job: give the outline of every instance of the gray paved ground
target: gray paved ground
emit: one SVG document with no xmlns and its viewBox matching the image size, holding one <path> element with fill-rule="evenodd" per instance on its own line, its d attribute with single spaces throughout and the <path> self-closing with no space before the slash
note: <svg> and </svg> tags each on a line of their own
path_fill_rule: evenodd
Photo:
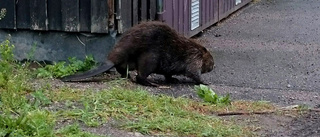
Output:
<svg viewBox="0 0 320 137">
<path fill-rule="evenodd" d="M 310 104 L 312 106 L 320 105 L 320 32 L 319 28 L 320 24 L 320 2 L 317 0 L 263 0 L 255 4 L 251 4 L 217 25 L 206 30 L 201 37 L 197 38 L 201 43 L 212 51 L 215 57 L 216 65 L 214 72 L 204 76 L 205 81 L 210 81 L 213 87 L 218 89 L 222 92 L 230 92 L 235 95 L 235 98 L 252 99 L 263 99 L 283 103 L 290 102 Z"/>
</svg>

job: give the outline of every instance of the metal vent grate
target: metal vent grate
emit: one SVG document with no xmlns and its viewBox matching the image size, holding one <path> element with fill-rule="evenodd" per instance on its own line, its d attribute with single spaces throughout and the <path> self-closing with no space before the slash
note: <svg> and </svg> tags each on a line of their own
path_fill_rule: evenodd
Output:
<svg viewBox="0 0 320 137">
<path fill-rule="evenodd" d="M 198 27 L 200 26 L 200 4 L 199 0 L 192 0 L 191 5 L 191 30 L 193 30 Z"/>
</svg>

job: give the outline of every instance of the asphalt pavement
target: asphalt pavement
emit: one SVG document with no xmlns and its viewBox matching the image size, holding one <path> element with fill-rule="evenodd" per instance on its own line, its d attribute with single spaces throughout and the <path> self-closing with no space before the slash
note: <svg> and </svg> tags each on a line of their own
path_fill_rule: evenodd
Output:
<svg viewBox="0 0 320 137">
<path fill-rule="evenodd" d="M 202 35 L 197 38 L 200 42 L 212 52 L 215 59 L 215 68 L 213 72 L 203 75 L 204 79 L 210 83 L 212 87 L 224 93 L 230 92 L 238 99 L 242 99 L 269 100 L 277 102 L 286 101 L 298 103 L 305 103 L 317 107 L 320 103 L 320 29 L 320 4 L 319 0 L 262 0 L 259 2 L 250 4 L 216 25 L 204 31 Z"/>
</svg>

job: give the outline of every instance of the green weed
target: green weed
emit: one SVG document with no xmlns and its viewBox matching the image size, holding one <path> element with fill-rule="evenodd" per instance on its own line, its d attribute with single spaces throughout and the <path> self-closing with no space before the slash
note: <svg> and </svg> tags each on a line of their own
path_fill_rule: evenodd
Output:
<svg viewBox="0 0 320 137">
<path fill-rule="evenodd" d="M 227 96 L 223 97 L 217 95 L 212 89 L 207 86 L 201 84 L 198 86 L 199 85 L 194 86 L 194 88 L 196 91 L 199 97 L 205 101 L 206 102 L 208 102 L 214 104 L 222 104 L 227 105 L 231 103 L 231 101 L 229 95 L 229 93 Z"/>
<path fill-rule="evenodd" d="M 32 97 L 34 98 L 33 102 L 33 106 L 37 107 L 37 108 L 41 106 L 46 106 L 51 104 L 52 103 L 50 99 L 46 96 L 42 90 L 38 90 L 36 91 L 31 93 Z"/>
<path fill-rule="evenodd" d="M 12 45 L 8 39 L 0 44 L 0 82 L 0 110 L 16 111 L 24 109 L 27 107 L 26 101 L 27 101 L 24 95 L 30 90 L 28 82 L 30 78 L 29 76 L 30 72 L 26 68 L 26 66 L 23 66 L 19 64 L 15 61 L 13 53 L 14 45 Z"/>
<path fill-rule="evenodd" d="M 47 111 L 39 110 L 32 106 L 26 97 L 31 91 L 29 83 L 30 78 L 30 72 L 27 68 L 27 65 L 21 65 L 15 60 L 13 55 L 14 45 L 12 45 L 8 39 L 0 44 L 0 104 L 0 136 L 52 136 L 54 123 L 54 117 Z M 44 101 L 40 93 L 36 92 L 33 94 L 37 101 L 38 100 Z"/>
<path fill-rule="evenodd" d="M 69 75 L 71 75 L 78 71 L 84 71 L 88 70 L 92 68 L 96 65 L 96 63 L 92 56 L 86 56 L 85 60 L 83 61 L 79 60 L 74 57 L 70 58 L 68 58 L 69 63 L 67 64 L 68 63 L 64 61 L 58 62 L 54 62 L 54 64 L 52 65 L 47 65 L 43 68 L 38 68 L 36 72 L 36 76 L 39 78 L 43 78 L 47 77 L 52 78 L 60 78 Z"/>
</svg>

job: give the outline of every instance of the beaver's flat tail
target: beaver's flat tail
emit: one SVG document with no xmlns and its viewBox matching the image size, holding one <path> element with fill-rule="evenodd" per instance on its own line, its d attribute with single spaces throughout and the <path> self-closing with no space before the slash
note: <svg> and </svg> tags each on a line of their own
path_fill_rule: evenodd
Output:
<svg viewBox="0 0 320 137">
<path fill-rule="evenodd" d="M 102 64 L 102 65 L 88 71 L 81 73 L 68 76 L 62 78 L 61 80 L 65 82 L 70 82 L 74 81 L 72 82 L 81 81 L 83 79 L 87 78 L 100 74 L 109 70 L 114 66 L 114 65 L 115 64 L 110 61 L 105 62 L 107 63 Z"/>
</svg>

